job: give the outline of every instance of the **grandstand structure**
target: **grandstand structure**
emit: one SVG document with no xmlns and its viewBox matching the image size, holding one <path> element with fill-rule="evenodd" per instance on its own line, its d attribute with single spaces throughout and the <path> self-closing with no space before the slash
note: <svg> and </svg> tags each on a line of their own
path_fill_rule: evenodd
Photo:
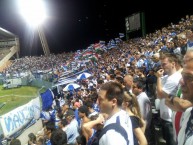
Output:
<svg viewBox="0 0 193 145">
<path fill-rule="evenodd" d="M 14 34 L 0 27 L 0 72 L 1 72 L 12 63 L 11 58 L 16 57 L 14 58 L 19 58 L 19 53 L 20 49 L 19 38 Z"/>
</svg>

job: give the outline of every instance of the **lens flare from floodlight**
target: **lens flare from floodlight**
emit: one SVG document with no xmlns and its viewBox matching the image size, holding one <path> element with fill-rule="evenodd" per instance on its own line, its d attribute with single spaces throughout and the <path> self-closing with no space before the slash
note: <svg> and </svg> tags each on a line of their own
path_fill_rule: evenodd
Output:
<svg viewBox="0 0 193 145">
<path fill-rule="evenodd" d="M 19 6 L 20 12 L 21 14 L 28 23 L 33 26 L 37 26 L 43 23 L 46 17 L 46 12 L 44 2 L 43 0 L 19 0 Z"/>
</svg>

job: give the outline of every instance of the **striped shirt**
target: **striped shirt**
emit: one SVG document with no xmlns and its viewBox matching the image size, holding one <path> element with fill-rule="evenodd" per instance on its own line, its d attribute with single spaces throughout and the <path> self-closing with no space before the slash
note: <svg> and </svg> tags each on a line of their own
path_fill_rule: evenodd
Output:
<svg viewBox="0 0 193 145">
<path fill-rule="evenodd" d="M 78 123 L 76 119 L 73 119 L 67 127 L 66 132 L 68 140 L 68 144 L 75 144 L 76 142 L 76 137 L 80 136 L 79 135 L 78 130 Z"/>
</svg>

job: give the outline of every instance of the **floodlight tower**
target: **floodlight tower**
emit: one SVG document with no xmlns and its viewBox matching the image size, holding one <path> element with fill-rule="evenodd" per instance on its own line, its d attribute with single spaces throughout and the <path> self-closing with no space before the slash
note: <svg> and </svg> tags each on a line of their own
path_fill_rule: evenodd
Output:
<svg viewBox="0 0 193 145">
<path fill-rule="evenodd" d="M 38 32 L 40 39 L 41 43 L 45 56 L 49 56 L 50 54 L 50 50 L 48 45 L 47 40 L 44 33 L 43 28 L 42 30 L 41 26 L 38 26 Z"/>
<path fill-rule="evenodd" d="M 45 1 L 41 0 L 18 0 L 19 2 L 19 8 L 21 13 L 25 19 L 29 24 L 35 28 L 37 28 L 41 43 L 43 50 L 45 56 L 49 56 L 50 54 L 50 50 L 44 32 L 42 28 L 42 25 L 47 16 L 46 17 Z"/>
</svg>

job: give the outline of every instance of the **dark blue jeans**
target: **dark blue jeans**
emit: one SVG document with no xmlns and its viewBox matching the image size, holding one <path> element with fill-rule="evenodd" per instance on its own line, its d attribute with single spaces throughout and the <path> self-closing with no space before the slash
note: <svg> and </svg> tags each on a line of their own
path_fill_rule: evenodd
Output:
<svg viewBox="0 0 193 145">
<path fill-rule="evenodd" d="M 173 135 L 173 127 L 172 122 L 166 121 L 162 119 L 161 118 L 162 129 L 163 139 L 167 140 L 166 141 L 166 145 L 175 145 L 175 141 L 172 139 L 174 138 Z"/>
</svg>

